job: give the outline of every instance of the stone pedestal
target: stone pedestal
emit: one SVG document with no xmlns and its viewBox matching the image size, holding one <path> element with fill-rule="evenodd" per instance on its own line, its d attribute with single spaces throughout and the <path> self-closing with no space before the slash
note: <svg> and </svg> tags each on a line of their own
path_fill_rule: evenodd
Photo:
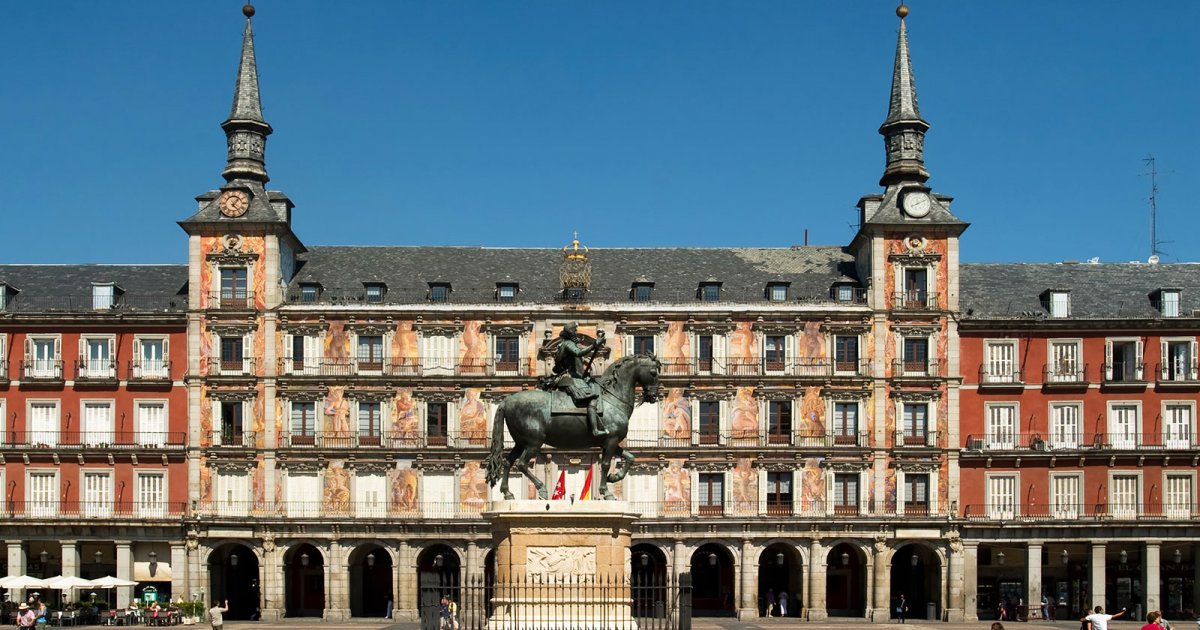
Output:
<svg viewBox="0 0 1200 630">
<path fill-rule="evenodd" d="M 640 515 L 630 511 L 627 503 L 612 501 L 576 501 L 515 500 L 494 502 L 484 516 L 491 524 L 496 571 L 492 602 L 493 612 L 488 624 L 489 629 L 513 629 L 531 626 L 566 630 L 592 628 L 637 629 L 631 614 L 631 596 L 629 584 L 631 525 Z"/>
</svg>

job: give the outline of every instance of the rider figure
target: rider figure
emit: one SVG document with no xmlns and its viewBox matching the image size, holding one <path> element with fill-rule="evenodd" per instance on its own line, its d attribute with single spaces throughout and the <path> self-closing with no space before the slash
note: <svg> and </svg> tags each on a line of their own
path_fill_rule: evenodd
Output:
<svg viewBox="0 0 1200 630">
<path fill-rule="evenodd" d="M 609 433 L 597 411 L 597 399 L 599 395 L 599 387 L 590 374 L 591 360 L 585 366 L 583 358 L 598 351 L 605 344 L 602 333 L 591 347 L 585 348 L 580 345 L 580 337 L 575 323 L 567 323 L 560 333 L 561 341 L 555 354 L 554 375 L 566 375 L 570 378 L 560 380 L 563 389 L 578 403 L 587 402 L 587 419 L 590 430 L 594 436 L 603 436 Z"/>
</svg>

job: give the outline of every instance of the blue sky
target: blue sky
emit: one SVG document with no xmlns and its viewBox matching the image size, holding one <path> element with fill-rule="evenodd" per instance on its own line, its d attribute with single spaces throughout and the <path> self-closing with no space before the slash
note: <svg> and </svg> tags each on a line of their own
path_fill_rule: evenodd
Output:
<svg viewBox="0 0 1200 630">
<path fill-rule="evenodd" d="M 858 197 L 877 192 L 885 154 L 877 130 L 885 115 L 898 20 L 891 0 L 845 2 L 664 0 L 378 1 L 258 0 L 254 23 L 265 115 L 276 131 L 267 144 L 271 185 L 295 200 L 294 229 L 307 245 L 465 245 L 561 247 L 576 229 L 590 247 L 786 246 L 803 243 L 845 245 L 853 235 Z M 925 148 L 933 189 L 955 197 L 955 212 L 973 225 L 963 237 L 965 261 L 1145 260 L 1150 246 L 1144 156 L 1153 152 L 1160 167 L 1159 232 L 1166 261 L 1200 261 L 1198 187 L 1200 118 L 1200 2 L 913 0 L 908 25 L 922 113 L 932 124 Z M 185 262 L 186 238 L 175 222 L 194 212 L 193 196 L 220 185 L 225 143 L 218 124 L 228 115 L 243 23 L 238 0 L 92 1 L 8 2 L 0 29 L 4 91 L 0 162 L 5 239 L 0 263 Z"/>
</svg>

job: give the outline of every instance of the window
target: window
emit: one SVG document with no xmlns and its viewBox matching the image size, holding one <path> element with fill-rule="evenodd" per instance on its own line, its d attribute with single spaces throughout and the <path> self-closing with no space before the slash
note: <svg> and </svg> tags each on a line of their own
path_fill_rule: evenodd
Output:
<svg viewBox="0 0 1200 630">
<path fill-rule="evenodd" d="M 990 340 L 985 342 L 985 362 L 983 376 L 981 380 L 981 384 L 1009 384 L 1021 382 L 1020 373 L 1017 364 L 1017 342 L 1013 340 L 994 341 Z"/>
<path fill-rule="evenodd" d="M 157 401 L 153 402 L 138 401 L 135 406 L 136 412 L 136 423 L 138 435 L 138 444 L 142 446 L 164 446 L 167 441 L 167 412 L 166 403 Z"/>
<path fill-rule="evenodd" d="M 768 439 L 770 444 L 790 444 L 792 429 L 792 400 L 770 400 L 768 404 Z"/>
<path fill-rule="evenodd" d="M 80 341 L 80 361 L 78 378 L 110 378 L 115 377 L 115 364 L 112 359 L 113 353 L 114 337 L 82 337 Z"/>
<path fill-rule="evenodd" d="M 834 337 L 834 351 L 835 363 L 834 368 L 839 373 L 857 373 L 858 369 L 859 352 L 859 337 L 856 335 L 838 335 Z"/>
<path fill-rule="evenodd" d="M 788 283 L 769 283 L 766 289 L 767 299 L 770 301 L 776 301 L 778 302 L 787 301 L 788 297 L 789 285 Z"/>
<path fill-rule="evenodd" d="M 793 511 L 793 500 L 792 489 L 793 473 L 789 471 L 767 471 L 766 476 L 766 503 L 768 515 L 791 515 Z"/>
<path fill-rule="evenodd" d="M 1168 474 L 1164 483 L 1163 503 L 1164 515 L 1171 518 L 1191 518 L 1192 508 L 1194 502 L 1193 477 L 1188 474 Z"/>
<path fill-rule="evenodd" d="M 315 402 L 291 402 L 291 426 L 290 439 L 292 445 L 311 445 L 315 444 L 316 417 Z"/>
<path fill-rule="evenodd" d="M 639 282 L 632 285 L 631 296 L 633 301 L 638 302 L 647 302 L 651 300 L 654 283 L 649 283 Z"/>
<path fill-rule="evenodd" d="M 310 303 L 319 301 L 320 287 L 314 284 L 301 284 L 300 291 L 301 302 L 306 302 Z"/>
<path fill-rule="evenodd" d="M 903 428 L 902 441 L 904 445 L 926 445 L 929 439 L 928 414 L 929 403 L 904 403 L 902 408 Z"/>
<path fill-rule="evenodd" d="M 854 291 L 852 286 L 848 285 L 836 285 L 834 289 L 835 300 L 845 302 L 853 301 L 854 297 Z"/>
<path fill-rule="evenodd" d="M 1140 487 L 1141 477 L 1137 474 L 1113 474 L 1110 483 L 1109 511 L 1112 518 L 1129 519 L 1135 519 L 1140 511 Z"/>
<path fill-rule="evenodd" d="M 701 372 L 712 372 L 714 367 L 713 363 L 714 355 L 714 339 L 712 335 L 698 335 L 696 339 L 697 341 L 697 370 Z"/>
<path fill-rule="evenodd" d="M 220 273 L 221 278 L 220 293 L 221 302 L 230 301 L 230 306 L 246 306 L 246 301 L 249 296 L 247 288 L 248 272 L 247 268 L 221 268 Z"/>
<path fill-rule="evenodd" d="M 451 289 L 451 285 L 448 283 L 430 283 L 429 298 L 430 302 L 447 302 L 448 300 Z"/>
<path fill-rule="evenodd" d="M 1050 407 L 1050 446 L 1054 449 L 1076 449 L 1081 446 L 1082 436 L 1082 427 L 1081 423 L 1082 403 L 1052 403 Z"/>
<path fill-rule="evenodd" d="M 1197 345 L 1195 340 L 1163 340 L 1160 345 L 1161 354 L 1160 381 L 1197 381 Z"/>
<path fill-rule="evenodd" d="M 104 444 L 113 444 L 114 416 L 113 405 L 112 401 L 87 401 L 82 404 L 82 413 L 81 434 L 83 446 L 96 446 Z"/>
<path fill-rule="evenodd" d="M 305 470 L 288 469 L 286 476 L 286 490 L 287 510 L 288 516 L 316 516 L 320 514 L 322 503 L 320 499 L 322 495 L 321 490 L 320 477 L 318 473 Z"/>
<path fill-rule="evenodd" d="M 853 445 L 857 443 L 858 429 L 858 402 L 835 402 L 831 427 L 834 444 Z"/>
<path fill-rule="evenodd" d="M 720 401 L 699 401 L 699 438 L 700 444 L 716 444 L 719 442 L 720 420 Z"/>
<path fill-rule="evenodd" d="M 724 502 L 724 473 L 699 473 L 698 478 L 699 504 L 699 514 L 703 516 L 708 515 L 722 515 Z"/>
<path fill-rule="evenodd" d="M 1143 378 L 1142 345 L 1139 340 L 1108 340 L 1106 346 L 1105 380 L 1109 383 L 1141 382 Z"/>
<path fill-rule="evenodd" d="M 381 442 L 382 410 L 382 404 L 378 402 L 364 402 L 358 403 L 358 444 L 364 446 L 379 446 Z"/>
<path fill-rule="evenodd" d="M 39 401 L 29 403 L 29 445 L 34 446 L 57 446 L 59 442 L 60 420 L 59 406 L 58 401 Z"/>
<path fill-rule="evenodd" d="M 578 287 L 568 287 L 563 290 L 563 300 L 570 302 L 578 302 L 583 301 L 586 295 L 585 289 Z"/>
<path fill-rule="evenodd" d="M 904 268 L 903 273 L 903 306 L 907 308 L 923 308 L 927 305 L 928 289 L 928 284 L 927 280 L 928 268 Z"/>
<path fill-rule="evenodd" d="M 495 369 L 500 372 L 505 372 L 514 373 L 518 371 L 519 365 L 519 358 L 520 338 L 516 336 L 497 336 L 495 339 L 495 358 L 496 364 Z"/>
<path fill-rule="evenodd" d="M 706 282 L 700 284 L 699 291 L 700 301 L 715 302 L 720 300 L 720 296 L 721 284 L 716 282 Z"/>
<path fill-rule="evenodd" d="M 7 285 L 0 283 L 0 311 L 6 310 L 9 300 L 9 293 L 10 289 Z"/>
<path fill-rule="evenodd" d="M 905 473 L 903 488 L 904 511 L 905 515 L 928 515 L 930 506 L 930 481 L 928 473 Z"/>
<path fill-rule="evenodd" d="M 363 517 L 381 517 L 386 515 L 387 509 L 386 496 L 387 481 L 385 475 L 380 473 L 369 473 L 360 471 L 355 474 L 354 483 L 354 503 L 356 515 Z"/>
<path fill-rule="evenodd" d="M 26 337 L 26 353 L 28 365 L 25 376 L 30 378 L 53 379 L 62 378 L 60 359 L 61 353 L 60 337 Z"/>
<path fill-rule="evenodd" d="M 168 338 L 154 338 L 140 337 L 134 339 L 134 347 L 135 361 L 133 371 L 134 378 L 169 378 L 168 367 Z"/>
<path fill-rule="evenodd" d="M 137 516 L 147 517 L 164 516 L 166 512 L 166 493 L 165 474 L 160 472 L 140 472 L 136 472 L 136 503 L 135 508 Z"/>
<path fill-rule="evenodd" d="M 644 354 L 655 355 L 655 337 L 652 335 L 635 335 L 633 338 L 633 350 L 635 354 Z"/>
<path fill-rule="evenodd" d="M 1070 291 L 1050 291 L 1049 296 L 1049 306 L 1050 316 L 1054 318 L 1065 318 L 1070 317 L 1071 313 Z"/>
<path fill-rule="evenodd" d="M 448 432 L 448 403 L 444 402 L 429 402 L 426 406 L 426 432 L 428 445 L 433 446 L 443 446 L 447 445 Z"/>
<path fill-rule="evenodd" d="M 57 515 L 59 504 L 59 486 L 56 471 L 29 471 L 27 479 L 27 513 L 32 516 L 41 516 L 48 517 Z"/>
<path fill-rule="evenodd" d="M 365 301 L 369 303 L 382 303 L 385 291 L 385 285 L 378 283 L 364 283 L 365 293 Z"/>
<path fill-rule="evenodd" d="M 786 337 L 783 335 L 767 335 L 764 339 L 764 369 L 768 371 L 784 371 L 787 359 L 786 352 Z"/>
<path fill-rule="evenodd" d="M 218 403 L 220 434 L 220 445 L 231 446 L 244 446 L 243 402 L 237 401 L 221 401 Z"/>
<path fill-rule="evenodd" d="M 384 352 L 383 337 L 379 335 L 357 335 L 356 350 L 357 365 L 360 372 L 365 371 L 380 372 L 383 368 Z"/>
<path fill-rule="evenodd" d="M 115 286 L 111 283 L 94 283 L 92 286 L 92 293 L 93 309 L 98 310 L 107 310 L 113 307 L 115 299 Z"/>
<path fill-rule="evenodd" d="M 110 471 L 83 471 L 83 515 L 93 517 L 105 517 L 111 515 L 113 506 L 112 496 L 112 476 Z"/>
<path fill-rule="evenodd" d="M 290 363 L 287 367 L 291 370 L 290 374 L 301 375 L 319 375 L 323 349 L 321 337 L 314 335 L 291 334 Z"/>
<path fill-rule="evenodd" d="M 926 375 L 929 371 L 929 360 L 928 351 L 929 341 L 928 337 L 903 337 L 903 375 Z"/>
<path fill-rule="evenodd" d="M 248 512 L 250 492 L 249 476 L 246 472 L 226 470 L 221 470 L 214 477 L 214 498 L 213 502 L 218 514 L 232 516 L 245 516 Z"/>
<path fill-rule="evenodd" d="M 1108 411 L 1108 443 L 1112 448 L 1133 449 L 1139 447 L 1139 408 L 1138 404 L 1110 403 Z"/>
<path fill-rule="evenodd" d="M 1163 443 L 1166 448 L 1179 449 L 1188 449 L 1192 447 L 1193 420 L 1194 403 L 1188 402 L 1168 402 L 1163 405 L 1164 409 L 1163 432 Z"/>
<path fill-rule="evenodd" d="M 1051 508 L 1052 516 L 1056 519 L 1074 519 L 1079 517 L 1081 502 L 1081 476 L 1076 474 L 1051 475 Z"/>
<path fill-rule="evenodd" d="M 989 475 L 987 479 L 987 495 L 986 500 L 988 517 L 993 519 L 1000 520 L 1013 519 L 1017 513 L 1018 498 L 1017 491 L 1017 475 Z"/>
<path fill-rule="evenodd" d="M 497 286 L 497 302 L 514 302 L 518 289 L 518 285 L 514 283 L 499 283 Z"/>
<path fill-rule="evenodd" d="M 1080 359 L 1081 353 L 1081 342 L 1076 340 L 1068 341 L 1059 341 L 1051 340 L 1049 347 L 1050 356 L 1047 372 L 1047 382 L 1054 383 L 1076 383 L 1083 382 L 1084 378 L 1082 366 Z"/>
<path fill-rule="evenodd" d="M 240 336 L 234 337 L 220 337 L 220 371 L 223 373 L 236 374 L 240 374 L 246 371 L 246 357 L 244 354 L 244 339 Z"/>
<path fill-rule="evenodd" d="M 986 438 L 987 448 L 991 450 L 1011 450 L 1017 447 L 1017 406 L 1013 404 L 990 404 L 986 406 L 987 416 L 987 431 Z"/>
<path fill-rule="evenodd" d="M 856 473 L 835 473 L 833 480 L 833 507 L 835 515 L 858 515 L 860 506 L 859 485 L 860 474 Z"/>
<path fill-rule="evenodd" d="M 1177 290 L 1172 290 L 1164 289 L 1160 291 L 1160 312 L 1163 317 L 1179 317 L 1181 314 L 1181 291 Z"/>
</svg>

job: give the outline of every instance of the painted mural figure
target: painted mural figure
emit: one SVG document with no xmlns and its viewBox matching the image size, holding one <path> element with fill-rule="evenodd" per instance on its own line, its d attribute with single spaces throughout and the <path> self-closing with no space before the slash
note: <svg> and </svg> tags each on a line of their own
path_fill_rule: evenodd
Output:
<svg viewBox="0 0 1200 630">
<path fill-rule="evenodd" d="M 587 420 L 593 436 L 601 436 L 609 434 L 609 428 L 603 424 L 603 417 L 597 405 L 600 392 L 597 384 L 591 375 L 591 368 L 595 354 L 606 344 L 603 331 L 598 332 L 596 341 L 589 347 L 582 346 L 576 323 L 567 323 L 560 333 L 560 342 L 555 352 L 554 374 L 558 378 L 552 381 L 553 385 L 569 393 L 577 404 L 587 404 Z"/>
</svg>

